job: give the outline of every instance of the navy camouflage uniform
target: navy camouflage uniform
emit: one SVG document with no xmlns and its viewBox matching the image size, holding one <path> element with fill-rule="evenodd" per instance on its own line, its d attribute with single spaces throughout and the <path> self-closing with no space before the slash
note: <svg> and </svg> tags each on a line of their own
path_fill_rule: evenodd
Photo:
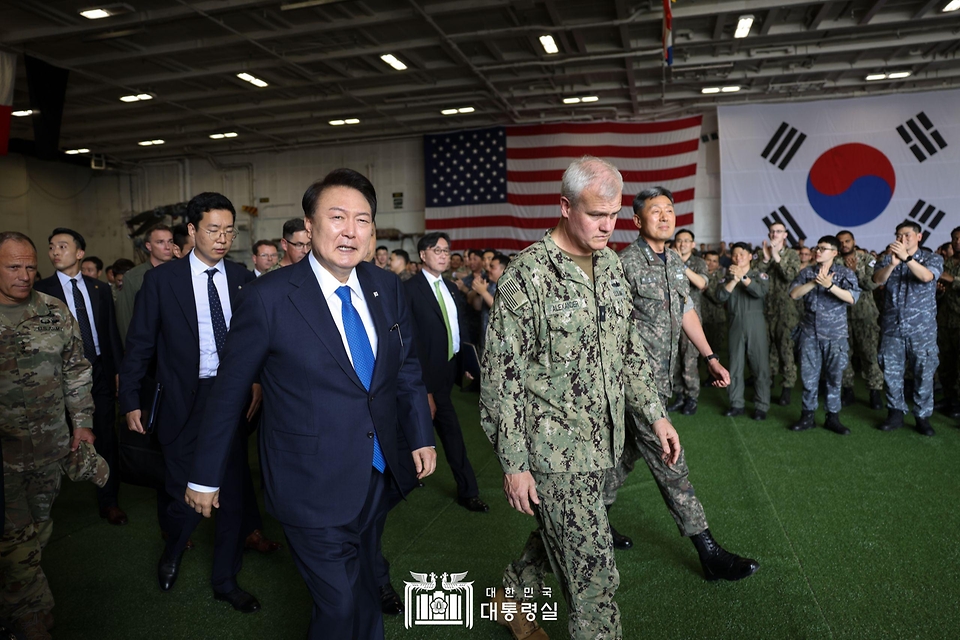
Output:
<svg viewBox="0 0 960 640">
<path fill-rule="evenodd" d="M 819 381 L 823 370 L 826 381 L 826 394 L 825 403 L 827 412 L 838 414 L 841 408 L 841 386 L 843 374 L 849 359 L 847 308 L 851 305 L 839 299 L 824 287 L 817 285 L 802 297 L 804 304 L 804 312 L 799 325 L 800 329 L 798 343 L 800 362 L 800 377 L 803 385 L 802 406 L 803 411 L 815 411 L 818 406 Z M 852 295 L 855 303 L 860 298 L 860 289 L 855 272 L 843 266 L 834 263 L 829 270 L 833 277 L 833 286 L 849 291 Z M 819 265 L 803 268 L 790 286 L 790 290 L 816 280 L 819 272 Z"/>
<path fill-rule="evenodd" d="M 904 413 L 908 413 L 908 404 L 904 397 L 904 377 L 908 369 L 913 372 L 915 416 L 926 419 L 933 413 L 933 378 L 939 364 L 939 353 L 937 339 L 937 327 L 936 282 L 943 273 L 943 258 L 921 247 L 912 258 L 933 273 L 934 279 L 925 283 L 914 277 L 907 263 L 902 262 L 894 268 L 884 286 L 884 303 L 881 318 L 881 337 L 879 361 L 887 387 L 887 407 Z M 877 271 L 892 263 L 892 255 L 888 254 L 876 266 Z"/>
</svg>

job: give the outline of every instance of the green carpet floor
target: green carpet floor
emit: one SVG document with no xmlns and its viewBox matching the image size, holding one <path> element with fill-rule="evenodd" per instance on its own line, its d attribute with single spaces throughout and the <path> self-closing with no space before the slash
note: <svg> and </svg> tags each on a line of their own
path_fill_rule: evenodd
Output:
<svg viewBox="0 0 960 640">
<path fill-rule="evenodd" d="M 873 429 L 884 415 L 865 406 L 866 390 L 858 388 L 858 404 L 843 411 L 842 418 L 854 433 L 844 438 L 821 429 L 797 434 L 785 429 L 799 415 L 799 399 L 790 407 L 773 406 L 766 422 L 720 417 L 727 404 L 725 391 L 705 389 L 697 416 L 674 415 L 694 481 L 715 537 L 730 550 L 757 558 L 762 566 L 756 575 L 739 583 L 706 583 L 691 543 L 680 537 L 647 470 L 640 466 L 628 480 L 613 511 L 613 524 L 636 541 L 634 549 L 616 553 L 622 583 L 618 596 L 626 639 L 745 638 L 954 638 L 960 628 L 960 508 L 960 435 L 954 422 L 935 413 L 936 438 L 923 438 L 909 428 L 886 434 Z M 42 561 L 56 598 L 54 638 L 67 640 L 242 639 L 303 638 L 312 604 L 286 548 L 267 557 L 247 552 L 239 583 L 261 599 L 263 611 L 245 616 L 212 599 L 209 584 L 213 526 L 205 521 L 194 535 L 198 547 L 186 554 L 178 583 L 169 594 L 158 591 L 154 570 L 162 548 L 151 491 L 123 485 L 120 498 L 131 522 L 115 528 L 98 519 L 92 485 L 66 483 L 54 509 L 54 534 Z M 441 454 L 437 473 L 391 514 L 383 544 L 399 592 L 410 573 L 467 572 L 475 587 L 474 627 L 404 627 L 403 618 L 386 620 L 387 638 L 508 639 L 507 630 L 479 617 L 484 589 L 498 584 L 504 566 L 518 554 L 535 521 L 510 509 L 501 494 L 501 471 L 478 424 L 477 395 L 455 393 L 468 448 L 489 514 L 471 514 L 455 504 L 455 484 Z M 561 601 L 558 621 L 543 625 L 552 638 L 566 638 L 566 610 Z M 282 540 L 281 527 L 266 514 L 268 535 Z"/>
</svg>

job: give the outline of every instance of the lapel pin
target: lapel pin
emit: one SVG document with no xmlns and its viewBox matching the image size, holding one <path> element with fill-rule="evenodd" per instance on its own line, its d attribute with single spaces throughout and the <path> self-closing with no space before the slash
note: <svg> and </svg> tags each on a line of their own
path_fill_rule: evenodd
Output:
<svg viewBox="0 0 960 640">
<path fill-rule="evenodd" d="M 379 295 L 377 291 L 375 291 L 374 290 L 373 295 L 375 298 Z"/>
</svg>

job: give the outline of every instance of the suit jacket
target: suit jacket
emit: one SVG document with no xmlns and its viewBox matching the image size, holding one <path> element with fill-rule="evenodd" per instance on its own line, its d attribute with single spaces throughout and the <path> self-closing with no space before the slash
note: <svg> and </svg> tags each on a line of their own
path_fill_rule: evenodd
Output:
<svg viewBox="0 0 960 640">
<path fill-rule="evenodd" d="M 260 426 L 260 451 L 267 509 L 284 524 L 310 528 L 340 526 L 356 518 L 364 505 L 371 475 L 374 430 L 379 440 L 388 468 L 395 473 L 401 469 L 400 453 L 434 445 L 429 408 L 412 342 L 408 310 L 397 276 L 364 262 L 355 268 L 378 336 L 376 359 L 369 392 L 363 387 L 351 363 L 308 258 L 291 266 L 267 273 L 250 285 L 232 320 L 217 380 L 205 413 L 190 482 L 208 486 L 220 486 L 227 455 L 228 433 L 239 417 L 239 400 L 258 377 L 263 387 L 263 414 Z M 397 485 L 402 494 L 410 487 Z"/>
<path fill-rule="evenodd" d="M 118 331 L 114 304 L 110 287 L 107 283 L 86 276 L 82 276 L 89 295 L 100 348 L 100 362 L 104 373 L 112 382 L 113 378 L 119 371 L 123 355 L 123 348 Z M 56 273 L 35 283 L 35 290 L 53 296 L 66 303 L 66 294 Z"/>
<path fill-rule="evenodd" d="M 139 390 L 152 362 L 156 357 L 156 380 L 164 386 L 157 421 L 157 435 L 161 443 L 168 444 L 176 439 L 190 415 L 199 380 L 200 355 L 198 320 L 189 255 L 151 269 L 145 273 L 142 287 L 138 293 L 126 341 L 126 352 L 120 374 L 119 404 L 123 414 L 140 408 Z M 243 286 L 255 279 L 253 274 L 241 265 L 224 260 L 232 311 L 238 309 Z"/>
<path fill-rule="evenodd" d="M 456 286 L 447 280 L 442 280 L 454 300 L 457 310 L 461 349 L 455 356 L 453 366 L 449 366 L 446 328 L 435 291 L 431 287 L 422 272 L 403 283 L 410 308 L 418 357 L 423 371 L 423 380 L 428 393 L 435 393 L 449 391 L 458 375 L 462 375 L 463 370 L 461 354 L 465 343 L 469 341 L 467 321 L 466 301 Z"/>
</svg>

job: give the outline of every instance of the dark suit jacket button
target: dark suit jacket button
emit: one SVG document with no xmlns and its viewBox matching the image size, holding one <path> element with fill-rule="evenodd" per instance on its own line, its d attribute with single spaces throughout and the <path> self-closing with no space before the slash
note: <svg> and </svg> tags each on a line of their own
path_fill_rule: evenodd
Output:
<svg viewBox="0 0 960 640">
<path fill-rule="evenodd" d="M 375 438 L 374 437 L 374 433 L 372 432 L 368 432 L 367 437 L 371 439 Z"/>
</svg>

